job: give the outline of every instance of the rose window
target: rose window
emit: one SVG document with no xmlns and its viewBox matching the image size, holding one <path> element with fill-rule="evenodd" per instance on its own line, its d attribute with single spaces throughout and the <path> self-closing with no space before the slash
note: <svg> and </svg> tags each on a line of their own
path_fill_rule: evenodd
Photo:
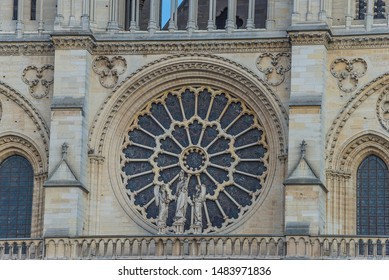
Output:
<svg viewBox="0 0 389 280">
<path fill-rule="evenodd" d="M 122 179 L 132 207 L 146 222 L 163 229 L 165 233 L 176 232 L 176 225 L 182 222 L 182 231 L 177 233 L 206 233 L 220 231 L 237 221 L 250 210 L 259 197 L 266 179 L 269 154 L 265 131 L 253 110 L 242 100 L 228 93 L 205 87 L 186 87 L 166 92 L 150 101 L 133 119 L 123 143 L 121 160 L 122 172 Z M 178 208 L 183 205 L 179 213 L 185 217 L 177 219 Z M 182 195 L 180 188 L 185 185 L 185 190 Z"/>
</svg>

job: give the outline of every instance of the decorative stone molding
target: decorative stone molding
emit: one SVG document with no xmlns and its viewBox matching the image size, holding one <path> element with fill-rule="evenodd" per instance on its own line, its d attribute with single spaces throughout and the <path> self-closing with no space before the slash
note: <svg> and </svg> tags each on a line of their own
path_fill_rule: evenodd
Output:
<svg viewBox="0 0 389 280">
<path fill-rule="evenodd" d="M 378 119 L 383 128 L 389 131 L 389 89 L 388 89 L 384 91 L 383 91 L 379 97 L 377 102 L 376 111 Z"/>
<path fill-rule="evenodd" d="M 357 58 L 350 60 L 343 58 L 338 58 L 333 61 L 330 67 L 330 72 L 337 80 L 338 87 L 344 92 L 349 93 L 353 91 L 357 88 L 359 79 L 360 77 L 364 76 L 367 70 L 367 64 L 365 60 L 361 58 Z"/>
<path fill-rule="evenodd" d="M 0 56 L 21 55 L 26 55 L 30 56 L 32 55 L 36 56 L 43 55 L 54 55 L 54 48 L 51 42 L 1 42 L 0 45 Z"/>
<path fill-rule="evenodd" d="M 92 53 L 104 55 L 121 53 L 119 54 L 155 54 L 168 53 L 173 54 L 195 52 L 220 53 L 220 52 L 231 53 L 260 52 L 275 51 L 284 52 L 289 51 L 290 47 L 288 40 L 278 38 L 271 40 L 211 40 L 188 41 L 158 42 L 131 42 L 127 41 L 113 42 L 101 42 L 97 41 Z"/>
<path fill-rule="evenodd" d="M 45 97 L 48 95 L 50 87 L 53 83 L 54 79 L 54 65 L 45 65 L 41 67 L 33 66 L 35 65 L 30 65 L 25 68 L 23 72 L 22 77 L 23 82 L 29 86 L 29 91 L 32 96 L 38 99 Z"/>
<path fill-rule="evenodd" d="M 262 53 L 258 58 L 256 63 L 258 70 L 265 74 L 265 80 L 269 85 L 276 86 L 280 85 L 284 81 L 285 77 L 285 73 L 289 71 L 291 67 L 290 54 L 288 53 L 279 53 L 275 54 L 269 53 Z"/>
<path fill-rule="evenodd" d="M 49 128 L 45 121 L 39 112 L 28 99 L 18 92 L 9 86 L 4 83 L 0 81 L 0 94 L 4 96 L 15 103 L 22 108 L 25 113 L 29 116 L 35 125 L 37 133 L 39 133 L 42 142 L 44 146 L 45 152 L 48 152 L 49 148 L 49 137 L 50 133 Z"/>
<path fill-rule="evenodd" d="M 54 46 L 55 49 L 68 50 L 87 50 L 91 53 L 94 46 L 95 46 L 95 42 L 93 38 L 89 36 L 59 36 L 53 35 L 52 38 L 52 42 Z"/>
<path fill-rule="evenodd" d="M 323 45 L 327 47 L 332 39 L 331 34 L 327 31 L 290 31 L 289 33 L 288 31 L 288 36 L 292 45 Z"/>
<path fill-rule="evenodd" d="M 127 68 L 127 63 L 125 59 L 121 56 L 115 56 L 111 58 L 104 56 L 100 56 L 95 58 L 93 62 L 93 69 L 95 73 L 99 75 L 99 80 L 101 85 L 106 88 L 113 88 L 117 84 L 119 76 L 124 73 Z"/>
<path fill-rule="evenodd" d="M 332 37 L 331 43 L 328 48 L 332 50 L 341 49 L 360 49 L 369 48 L 367 49 L 376 48 L 389 48 L 389 40 L 388 36 L 384 35 L 368 35 L 364 34 L 361 36 L 356 35 L 354 36 L 336 36 Z"/>
<path fill-rule="evenodd" d="M 326 139 L 326 160 L 330 163 L 332 163 L 335 149 L 339 135 L 342 129 L 351 115 L 368 97 L 377 92 L 389 90 L 388 84 L 389 82 L 389 73 L 385 73 L 375 79 L 355 93 L 342 108 L 339 113 L 334 120 L 327 134 Z"/>
</svg>

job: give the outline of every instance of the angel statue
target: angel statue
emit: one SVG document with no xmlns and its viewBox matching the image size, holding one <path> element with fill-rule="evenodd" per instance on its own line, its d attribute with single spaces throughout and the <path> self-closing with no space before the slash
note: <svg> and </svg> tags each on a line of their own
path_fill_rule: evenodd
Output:
<svg viewBox="0 0 389 280">
<path fill-rule="evenodd" d="M 205 203 L 206 191 L 206 186 L 203 184 L 199 185 L 196 185 L 196 192 L 194 196 L 194 226 L 199 228 L 201 231 L 202 225 L 202 208 L 204 201 Z"/>
<path fill-rule="evenodd" d="M 175 217 L 175 222 L 180 223 L 184 223 L 186 220 L 185 215 L 186 217 L 186 211 L 188 203 L 188 187 L 189 181 L 187 177 L 185 177 L 185 173 L 182 169 L 179 175 L 179 180 L 177 184 L 177 190 L 176 195 L 177 199 Z"/>
<path fill-rule="evenodd" d="M 157 224 L 159 232 L 160 233 L 165 233 L 166 231 L 166 222 L 168 214 L 168 209 L 170 201 L 169 198 L 167 190 L 167 186 L 165 184 L 161 185 L 156 185 L 154 188 L 154 192 L 155 202 L 158 207 L 159 212 L 158 213 Z"/>
</svg>

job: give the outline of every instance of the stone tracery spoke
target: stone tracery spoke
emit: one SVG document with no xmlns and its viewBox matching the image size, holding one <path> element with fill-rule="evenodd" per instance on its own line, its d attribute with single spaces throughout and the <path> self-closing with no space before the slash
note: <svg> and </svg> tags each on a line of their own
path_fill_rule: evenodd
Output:
<svg viewBox="0 0 389 280">
<path fill-rule="evenodd" d="M 268 162 L 268 149 L 265 134 L 253 111 L 241 100 L 228 93 L 205 87 L 186 87 L 165 92 L 147 104 L 134 118 L 130 125 L 128 137 L 123 141 L 121 161 L 123 168 L 122 178 L 129 198 L 135 208 L 145 221 L 155 225 L 158 217 L 158 208 L 151 187 L 165 185 L 169 199 L 169 212 L 166 222 L 167 230 L 173 230 L 174 212 L 178 198 L 177 186 L 180 170 L 184 171 L 188 181 L 188 205 L 185 215 L 184 231 L 189 233 L 193 231 L 196 185 L 202 185 L 206 187 L 205 201 L 201 202 L 202 219 L 200 232 L 216 232 L 233 223 L 243 216 L 258 198 L 264 183 Z M 255 168 L 249 166 L 245 163 L 255 164 Z"/>
</svg>

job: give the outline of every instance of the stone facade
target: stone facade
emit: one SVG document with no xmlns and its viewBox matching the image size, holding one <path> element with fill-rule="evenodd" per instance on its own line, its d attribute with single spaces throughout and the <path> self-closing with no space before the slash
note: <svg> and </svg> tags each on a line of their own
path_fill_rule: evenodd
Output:
<svg viewBox="0 0 389 280">
<path fill-rule="evenodd" d="M 389 165 L 388 73 L 386 64 L 389 59 L 388 20 L 374 19 L 373 0 L 366 1 L 367 12 L 364 20 L 355 18 L 357 1 L 305 0 L 270 0 L 257 2 L 266 5 L 266 12 L 256 6 L 255 1 L 223 1 L 227 9 L 225 29 L 214 29 L 220 11 L 213 9 L 216 1 L 185 1 L 167 24 L 167 30 L 160 29 L 159 1 L 87 0 L 37 0 L 35 20 L 31 20 L 31 1 L 18 0 L 17 18 L 13 19 L 14 0 L 3 0 L 0 12 L 0 157 L 0 163 L 16 153 L 30 161 L 34 171 L 31 238 L 51 237 L 138 236 L 156 235 L 162 231 L 157 225 L 158 207 L 153 189 L 160 185 L 167 184 L 169 202 L 165 234 L 265 235 L 357 235 L 357 169 L 368 155 L 376 155 Z M 178 230 L 174 209 L 178 201 L 178 171 L 184 169 L 189 180 L 186 215 L 182 230 Z M 202 206 L 202 228 L 193 232 L 195 200 L 194 185 L 204 183 L 207 187 L 206 199 Z M 219 135 L 207 143 L 201 141 L 213 133 Z M 244 23 L 237 29 L 238 16 Z M 173 145 L 180 148 L 174 153 Z M 203 126 L 196 132 L 199 123 Z"/>
</svg>

